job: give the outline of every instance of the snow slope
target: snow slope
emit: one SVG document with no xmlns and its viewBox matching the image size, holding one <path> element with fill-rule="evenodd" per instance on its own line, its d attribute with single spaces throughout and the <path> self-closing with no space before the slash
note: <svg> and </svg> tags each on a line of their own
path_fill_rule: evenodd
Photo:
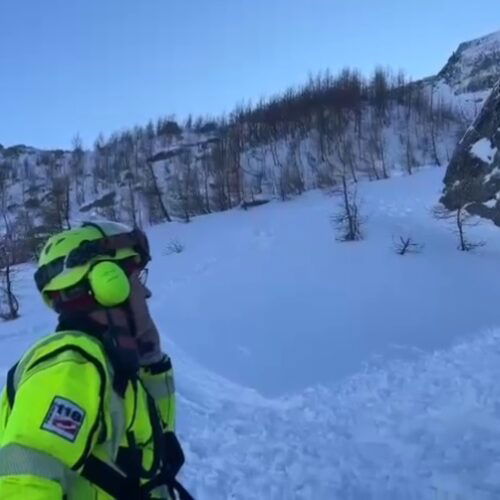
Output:
<svg viewBox="0 0 500 500">
<path fill-rule="evenodd" d="M 179 396 L 179 431 L 187 453 L 184 480 L 198 499 L 492 499 L 500 496 L 500 340 L 498 302 L 500 295 L 500 244 L 495 227 L 483 223 L 470 234 L 489 243 L 474 254 L 457 253 L 455 237 L 442 223 L 432 219 L 429 210 L 438 199 L 443 169 L 427 168 L 416 175 L 361 185 L 359 191 L 366 217 L 366 241 L 351 244 L 336 242 L 329 221 L 338 200 L 315 191 L 287 203 L 273 203 L 247 211 L 237 210 L 196 218 L 192 223 L 155 226 L 149 232 L 155 258 L 151 266 L 152 308 L 176 367 Z M 55 319 L 36 296 L 30 275 L 32 266 L 23 266 L 18 274 L 23 316 L 15 322 L 0 324 L 0 367 L 3 374 L 32 341 L 52 329 Z M 391 250 L 392 238 L 410 235 L 426 246 L 422 254 L 400 257 Z M 186 246 L 181 254 L 164 255 L 164 248 L 174 238 Z"/>
<path fill-rule="evenodd" d="M 279 202 L 245 212 L 235 211 L 198 218 L 191 223 L 152 228 L 150 233 L 153 244 L 160 252 L 152 267 L 152 285 L 162 299 L 152 303 L 155 314 L 164 315 L 172 339 L 204 366 L 232 380 L 255 388 L 263 394 L 273 396 L 300 390 L 317 383 L 327 383 L 354 373 L 375 356 L 410 355 L 416 351 L 446 347 L 455 339 L 495 325 L 498 319 L 497 304 L 500 287 L 491 282 L 491 272 L 500 271 L 500 243 L 494 240 L 494 228 L 484 227 L 482 237 L 492 240 L 482 254 L 465 255 L 455 252 L 455 237 L 439 222 L 432 220 L 429 211 L 438 199 L 443 169 L 432 169 L 410 178 L 403 177 L 362 185 L 360 192 L 366 217 L 366 241 L 358 244 L 341 244 L 336 242 L 329 218 L 336 209 L 338 201 L 319 192 L 312 192 L 285 204 Z M 402 258 L 391 251 L 392 239 L 409 234 L 427 247 L 422 255 Z M 179 239 L 187 247 L 182 254 L 163 257 L 160 250 L 169 238 Z"/>
</svg>

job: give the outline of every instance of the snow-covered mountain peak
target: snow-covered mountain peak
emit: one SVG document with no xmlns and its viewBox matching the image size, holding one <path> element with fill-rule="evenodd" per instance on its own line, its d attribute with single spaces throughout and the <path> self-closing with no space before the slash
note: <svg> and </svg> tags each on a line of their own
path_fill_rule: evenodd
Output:
<svg viewBox="0 0 500 500">
<path fill-rule="evenodd" d="M 500 31 L 469 41 L 461 43 L 458 48 L 452 55 L 444 67 L 437 76 L 448 84 L 454 91 L 457 94 L 490 90 L 498 78 L 499 74 L 500 60 Z"/>
</svg>

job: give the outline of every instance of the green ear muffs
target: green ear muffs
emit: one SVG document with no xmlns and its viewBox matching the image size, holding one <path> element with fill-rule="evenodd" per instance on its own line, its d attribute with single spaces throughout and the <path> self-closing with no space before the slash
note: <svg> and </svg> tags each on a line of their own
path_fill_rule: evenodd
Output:
<svg viewBox="0 0 500 500">
<path fill-rule="evenodd" d="M 89 284 L 95 300 L 101 305 L 105 307 L 115 307 L 124 303 L 130 297 L 131 287 L 129 279 L 125 271 L 116 263 L 112 261 L 100 261 L 93 266 L 88 275 Z"/>
</svg>

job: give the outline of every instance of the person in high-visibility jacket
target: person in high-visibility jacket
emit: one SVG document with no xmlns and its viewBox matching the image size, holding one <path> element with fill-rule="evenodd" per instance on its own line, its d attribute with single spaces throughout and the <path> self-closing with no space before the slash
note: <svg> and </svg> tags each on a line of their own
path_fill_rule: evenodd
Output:
<svg viewBox="0 0 500 500">
<path fill-rule="evenodd" d="M 151 295 L 143 279 L 151 256 L 144 232 L 113 222 L 88 223 L 52 236 L 42 249 L 34 280 L 45 302 L 60 315 L 57 330 L 32 346 L 10 370 L 0 401 L 0 496 L 1 500 L 180 499 L 192 498 L 175 478 L 185 459 L 175 433 L 175 396 L 171 360 L 161 349 L 158 331 L 150 315 L 146 301 Z"/>
</svg>

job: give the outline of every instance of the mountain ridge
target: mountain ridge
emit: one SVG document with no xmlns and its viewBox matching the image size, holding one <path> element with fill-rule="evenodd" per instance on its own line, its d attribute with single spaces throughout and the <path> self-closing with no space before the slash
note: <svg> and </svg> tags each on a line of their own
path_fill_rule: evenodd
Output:
<svg viewBox="0 0 500 500">
<path fill-rule="evenodd" d="M 49 232 L 69 226 L 72 220 L 91 217 L 118 218 L 138 227 L 172 219 L 188 222 L 193 216 L 247 205 L 251 201 L 275 197 L 283 200 L 314 188 L 332 188 L 343 175 L 355 183 L 361 178 L 373 180 L 389 177 L 394 169 L 409 172 L 420 165 L 447 163 L 457 141 L 489 92 L 485 85 L 498 73 L 495 61 L 500 60 L 500 32 L 461 44 L 437 76 L 417 82 L 410 82 L 400 75 L 392 75 L 379 69 L 368 81 L 352 70 L 345 70 L 334 77 L 327 75 L 313 78 L 304 86 L 250 108 L 237 108 L 227 119 L 187 121 L 182 127 L 170 117 L 113 135 L 106 140 L 99 136 L 92 150 L 84 150 L 80 141 L 76 140 L 73 150 L 40 150 L 23 145 L 0 148 L 0 203 L 5 231 L 14 228 L 25 236 L 35 235 L 30 252 L 34 252 L 39 240 Z M 470 74 L 479 65 L 483 70 L 471 84 Z"/>
</svg>

